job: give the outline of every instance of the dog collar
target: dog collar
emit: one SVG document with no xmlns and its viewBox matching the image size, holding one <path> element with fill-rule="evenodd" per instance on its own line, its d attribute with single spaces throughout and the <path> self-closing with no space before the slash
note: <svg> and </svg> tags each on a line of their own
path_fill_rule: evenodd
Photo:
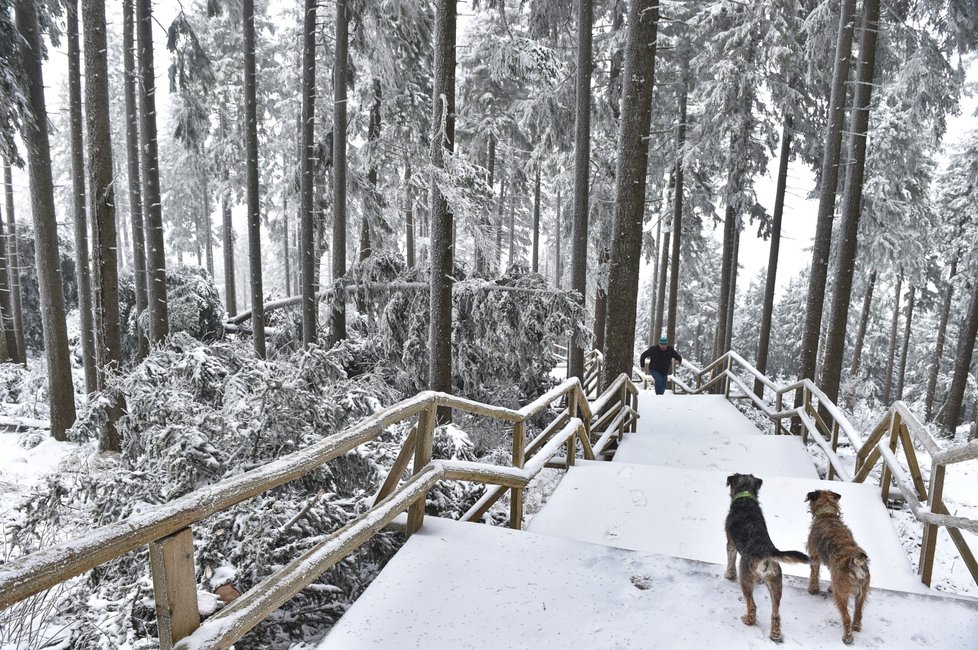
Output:
<svg viewBox="0 0 978 650">
<path fill-rule="evenodd" d="M 831 505 L 827 505 L 819 508 L 815 511 L 814 516 L 817 517 L 821 515 L 825 515 L 838 516 L 839 512 L 837 508 Z"/>
<path fill-rule="evenodd" d="M 736 494 L 731 499 L 734 500 L 741 498 L 748 498 L 756 500 L 756 496 L 749 491 L 747 489 Z"/>
</svg>

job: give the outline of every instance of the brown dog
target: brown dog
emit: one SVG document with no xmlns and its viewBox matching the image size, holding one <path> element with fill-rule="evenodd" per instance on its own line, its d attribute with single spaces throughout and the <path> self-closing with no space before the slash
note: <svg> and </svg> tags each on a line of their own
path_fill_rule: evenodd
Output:
<svg viewBox="0 0 978 650">
<path fill-rule="evenodd" d="M 870 579 L 868 555 L 856 543 L 850 530 L 842 520 L 838 505 L 841 495 L 829 490 L 811 491 L 806 498 L 813 518 L 811 524 L 807 547 L 812 562 L 808 592 L 814 594 L 819 593 L 819 572 L 821 562 L 829 567 L 831 578 L 831 590 L 842 619 L 844 644 L 853 644 L 852 631 L 860 631 L 863 606 L 868 595 Z M 850 621 L 848 605 L 850 595 L 856 596 L 853 616 Z"/>
<path fill-rule="evenodd" d="M 782 571 L 779 563 L 809 563 L 809 557 L 798 551 L 782 551 L 777 549 L 770 538 L 764 517 L 758 501 L 758 493 L 763 481 L 753 475 L 733 474 L 726 479 L 730 489 L 731 503 L 725 525 L 728 561 L 725 577 L 731 581 L 737 578 L 735 567 L 736 554 L 740 553 L 739 570 L 740 584 L 748 612 L 741 619 L 745 625 L 754 625 L 756 621 L 756 605 L 753 595 L 754 586 L 763 582 L 768 587 L 772 606 L 770 638 L 777 643 L 783 641 L 779 608 L 782 595 Z"/>
</svg>

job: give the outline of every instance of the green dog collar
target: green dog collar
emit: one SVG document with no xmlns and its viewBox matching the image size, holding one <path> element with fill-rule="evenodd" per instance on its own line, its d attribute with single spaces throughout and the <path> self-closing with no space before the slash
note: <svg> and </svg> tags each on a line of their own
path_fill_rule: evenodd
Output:
<svg viewBox="0 0 978 650">
<path fill-rule="evenodd" d="M 821 515 L 827 515 L 838 516 L 839 512 L 837 508 L 831 505 L 827 505 L 819 508 L 815 511 L 814 516 L 817 517 Z"/>
<path fill-rule="evenodd" d="M 733 496 L 732 501 L 740 498 L 748 498 L 756 500 L 756 496 L 747 490 L 745 490 L 738 493 Z"/>
</svg>

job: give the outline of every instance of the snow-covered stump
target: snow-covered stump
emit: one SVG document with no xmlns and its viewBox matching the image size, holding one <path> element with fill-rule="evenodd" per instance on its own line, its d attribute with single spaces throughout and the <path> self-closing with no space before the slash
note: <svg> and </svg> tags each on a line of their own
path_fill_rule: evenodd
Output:
<svg viewBox="0 0 978 650">
<path fill-rule="evenodd" d="M 175 643 L 194 632 L 200 626 L 200 617 L 198 608 L 192 530 L 188 526 L 173 534 L 150 543 L 149 548 L 160 643 L 161 650 L 171 650 Z"/>
</svg>

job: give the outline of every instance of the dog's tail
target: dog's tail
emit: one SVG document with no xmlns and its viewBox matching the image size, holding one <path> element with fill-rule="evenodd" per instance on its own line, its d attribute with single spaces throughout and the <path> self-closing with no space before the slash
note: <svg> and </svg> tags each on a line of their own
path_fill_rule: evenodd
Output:
<svg viewBox="0 0 978 650">
<path fill-rule="evenodd" d="M 797 551 L 777 551 L 769 557 L 781 563 L 797 563 L 810 564 L 810 557 L 804 553 Z"/>
<path fill-rule="evenodd" d="M 869 576 L 869 560 L 865 552 L 860 552 L 848 559 L 848 567 L 854 577 L 860 582 L 867 580 Z"/>
</svg>

